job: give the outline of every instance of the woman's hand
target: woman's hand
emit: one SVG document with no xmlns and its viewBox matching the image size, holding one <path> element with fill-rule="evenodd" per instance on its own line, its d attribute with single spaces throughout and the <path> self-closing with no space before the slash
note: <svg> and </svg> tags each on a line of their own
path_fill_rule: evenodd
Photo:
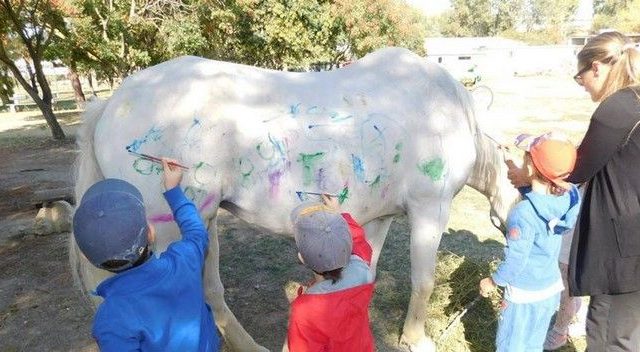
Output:
<svg viewBox="0 0 640 352">
<path fill-rule="evenodd" d="M 506 155 L 504 161 L 508 168 L 507 176 L 513 186 L 517 188 L 530 186 L 532 181 L 526 165 L 522 167 L 518 167 L 512 159 Z"/>
</svg>

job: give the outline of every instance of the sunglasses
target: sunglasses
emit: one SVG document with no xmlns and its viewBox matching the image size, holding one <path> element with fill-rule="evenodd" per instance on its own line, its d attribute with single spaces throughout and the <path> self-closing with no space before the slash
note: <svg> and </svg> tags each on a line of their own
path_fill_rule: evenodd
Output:
<svg viewBox="0 0 640 352">
<path fill-rule="evenodd" d="M 583 79 L 582 75 L 588 71 L 591 70 L 592 66 L 593 65 L 588 65 L 586 66 L 580 70 L 579 70 L 577 74 L 573 76 L 573 78 L 577 84 L 582 85 L 583 83 Z"/>
</svg>

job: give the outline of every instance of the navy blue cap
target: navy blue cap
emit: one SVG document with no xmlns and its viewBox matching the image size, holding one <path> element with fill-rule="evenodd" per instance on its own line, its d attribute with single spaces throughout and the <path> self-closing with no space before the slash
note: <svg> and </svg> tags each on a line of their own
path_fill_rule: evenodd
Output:
<svg viewBox="0 0 640 352">
<path fill-rule="evenodd" d="M 83 196 L 74 216 L 73 223 L 73 229 L 76 242 L 83 253 L 91 263 L 100 268 L 116 271 L 124 270 L 132 266 L 140 257 L 149 243 L 147 237 L 148 227 L 142 195 L 136 187 L 125 181 L 118 179 L 106 179 L 96 183 L 89 188 Z M 121 266 L 115 268 L 102 265 L 109 261 L 123 262 Z"/>
</svg>

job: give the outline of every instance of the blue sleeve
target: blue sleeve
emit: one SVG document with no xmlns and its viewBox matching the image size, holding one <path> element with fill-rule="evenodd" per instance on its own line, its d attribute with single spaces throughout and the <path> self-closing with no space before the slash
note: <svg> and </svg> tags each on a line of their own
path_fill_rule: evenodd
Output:
<svg viewBox="0 0 640 352">
<path fill-rule="evenodd" d="M 491 277 L 497 285 L 503 287 L 511 283 L 521 274 L 522 270 L 526 267 L 535 238 L 535 233 L 532 228 L 522 221 L 517 218 L 518 208 L 515 208 L 513 214 L 509 218 L 507 222 L 507 231 L 505 253 L 504 259 L 499 265 L 496 271 Z"/>
<path fill-rule="evenodd" d="M 193 256 L 197 259 L 200 267 L 202 267 L 209 241 L 208 233 L 202 220 L 199 215 L 196 207 L 184 194 L 181 188 L 178 186 L 165 192 L 164 196 L 168 203 L 172 211 L 175 220 L 180 230 L 182 237 L 182 241 L 172 244 L 168 250 L 169 251 L 177 252 L 182 255 Z"/>
</svg>

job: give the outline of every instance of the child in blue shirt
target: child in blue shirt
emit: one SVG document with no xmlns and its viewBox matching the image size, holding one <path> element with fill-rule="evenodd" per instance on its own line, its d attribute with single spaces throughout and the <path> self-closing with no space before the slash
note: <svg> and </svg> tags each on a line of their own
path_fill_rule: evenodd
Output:
<svg viewBox="0 0 640 352">
<path fill-rule="evenodd" d="M 523 135 L 518 137 L 516 145 L 525 150 L 524 166 L 528 169 L 532 179 L 531 191 L 523 195 L 523 199 L 512 209 L 507 218 L 507 227 L 505 257 L 493 275 L 480 281 L 480 294 L 486 297 L 498 286 L 505 288 L 496 338 L 496 348 L 498 352 L 542 351 L 550 321 L 557 308 L 563 286 L 559 268 L 557 263 L 562 241 L 562 234 L 574 226 L 579 211 L 580 195 L 576 187 L 564 180 L 573 169 L 576 159 L 576 150 L 573 144 L 546 134 L 538 137 Z"/>
<path fill-rule="evenodd" d="M 183 174 L 173 160 L 163 158 L 165 196 L 182 234 L 182 239 L 173 243 L 158 258 L 149 250 L 155 235 L 153 226 L 147 223 L 142 195 L 133 185 L 118 179 L 105 179 L 91 186 L 83 196 L 73 220 L 75 239 L 82 252 L 93 265 L 117 274 L 101 282 L 95 293 L 104 298 L 95 315 L 92 333 L 101 351 L 218 351 L 220 344 L 211 309 L 205 302 L 202 278 L 203 267 L 208 244 L 208 233 L 193 203 L 187 199 L 179 186 Z"/>
</svg>

